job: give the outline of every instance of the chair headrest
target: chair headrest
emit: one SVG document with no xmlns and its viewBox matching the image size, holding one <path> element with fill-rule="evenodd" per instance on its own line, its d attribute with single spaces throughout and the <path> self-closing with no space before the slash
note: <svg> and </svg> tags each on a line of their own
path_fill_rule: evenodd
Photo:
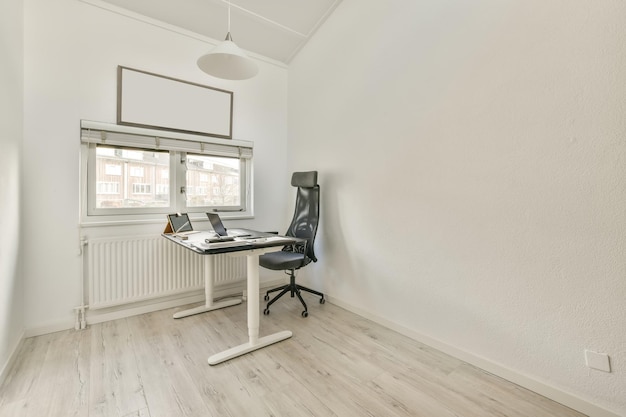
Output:
<svg viewBox="0 0 626 417">
<path fill-rule="evenodd" d="M 307 172 L 295 172 L 292 174 L 291 185 L 295 187 L 310 188 L 314 188 L 317 184 L 317 171 L 309 171 Z"/>
</svg>

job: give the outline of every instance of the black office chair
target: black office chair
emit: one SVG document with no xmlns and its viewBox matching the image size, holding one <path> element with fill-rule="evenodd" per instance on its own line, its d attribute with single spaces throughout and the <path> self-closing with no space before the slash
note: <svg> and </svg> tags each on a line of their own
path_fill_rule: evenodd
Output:
<svg viewBox="0 0 626 417">
<path fill-rule="evenodd" d="M 320 188 L 317 182 L 317 170 L 307 172 L 294 172 L 291 181 L 291 185 L 298 188 L 294 215 L 290 225 L 285 235 L 305 239 L 302 243 L 286 246 L 280 251 L 268 253 L 260 257 L 260 266 L 273 270 L 284 270 L 290 277 L 290 284 L 269 290 L 264 297 L 266 301 L 270 299 L 269 294 L 273 292 L 280 291 L 267 305 L 263 312 L 267 316 L 270 312 L 269 307 L 286 293 L 290 291 L 291 297 L 297 296 L 304 307 L 302 314 L 303 318 L 308 316 L 307 306 L 301 295 L 302 290 L 320 296 L 320 303 L 325 304 L 324 294 L 295 283 L 295 271 L 305 266 L 311 262 L 317 261 L 314 251 L 314 243 L 318 225 L 319 215 Z"/>
</svg>

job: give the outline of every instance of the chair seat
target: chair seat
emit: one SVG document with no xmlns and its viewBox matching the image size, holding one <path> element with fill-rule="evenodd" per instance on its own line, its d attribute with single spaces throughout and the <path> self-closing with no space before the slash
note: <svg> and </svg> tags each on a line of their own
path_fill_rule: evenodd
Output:
<svg viewBox="0 0 626 417">
<path fill-rule="evenodd" d="M 293 252 L 278 251 L 276 252 L 270 252 L 259 257 L 259 262 L 262 267 L 273 270 L 281 270 L 296 269 L 303 265 L 304 254 Z"/>
</svg>

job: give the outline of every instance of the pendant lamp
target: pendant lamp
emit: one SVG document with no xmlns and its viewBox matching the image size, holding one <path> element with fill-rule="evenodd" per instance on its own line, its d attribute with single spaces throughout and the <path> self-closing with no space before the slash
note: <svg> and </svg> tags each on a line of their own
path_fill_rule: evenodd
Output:
<svg viewBox="0 0 626 417">
<path fill-rule="evenodd" d="M 242 80 L 254 77 L 258 72 L 258 68 L 255 62 L 246 55 L 232 40 L 230 32 L 230 0 L 228 3 L 228 31 L 225 40 L 197 60 L 198 67 L 204 72 L 212 76 L 219 78 L 233 80 Z"/>
</svg>

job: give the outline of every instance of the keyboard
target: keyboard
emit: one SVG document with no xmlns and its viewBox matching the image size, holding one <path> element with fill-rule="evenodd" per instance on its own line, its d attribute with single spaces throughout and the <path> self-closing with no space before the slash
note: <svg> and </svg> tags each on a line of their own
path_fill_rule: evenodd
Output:
<svg viewBox="0 0 626 417">
<path fill-rule="evenodd" d="M 222 242 L 231 241 L 235 240 L 235 238 L 226 236 L 227 237 L 220 237 L 209 238 L 205 239 L 205 243 L 217 243 Z"/>
<path fill-rule="evenodd" d="M 229 241 L 210 242 L 212 243 L 201 242 L 193 243 L 193 247 L 194 246 L 202 250 L 206 250 L 222 248 L 242 246 L 246 246 L 251 244 L 250 242 L 243 240 L 227 240 Z"/>
</svg>

